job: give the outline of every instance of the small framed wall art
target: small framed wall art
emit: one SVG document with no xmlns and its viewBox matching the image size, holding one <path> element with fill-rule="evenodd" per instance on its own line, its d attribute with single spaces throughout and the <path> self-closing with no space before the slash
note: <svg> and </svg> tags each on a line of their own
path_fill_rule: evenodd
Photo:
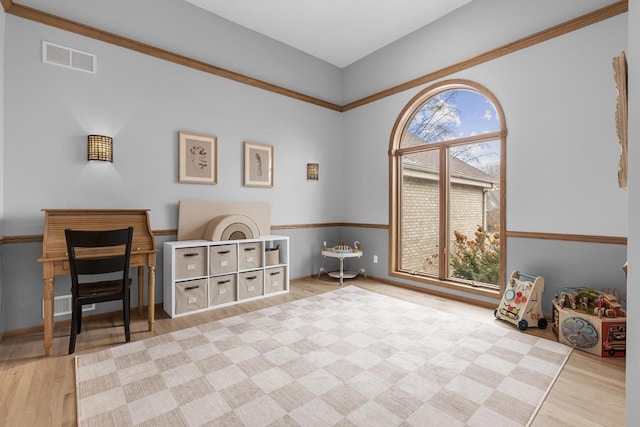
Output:
<svg viewBox="0 0 640 427">
<path fill-rule="evenodd" d="M 627 65 L 626 55 L 623 50 L 618 56 L 613 58 L 614 78 L 615 83 L 618 94 L 615 113 L 616 129 L 619 144 L 621 148 L 621 153 L 619 158 L 618 175 L 618 183 L 620 188 L 627 189 L 628 185 L 628 88 Z"/>
<path fill-rule="evenodd" d="M 213 136 L 199 134 L 181 131 L 179 131 L 179 182 L 184 183 L 217 184 L 217 138 Z"/>
<path fill-rule="evenodd" d="M 244 186 L 263 187 L 273 187 L 273 176 L 274 154 L 274 149 L 272 145 L 261 144 L 245 141 L 244 146 Z"/>
</svg>

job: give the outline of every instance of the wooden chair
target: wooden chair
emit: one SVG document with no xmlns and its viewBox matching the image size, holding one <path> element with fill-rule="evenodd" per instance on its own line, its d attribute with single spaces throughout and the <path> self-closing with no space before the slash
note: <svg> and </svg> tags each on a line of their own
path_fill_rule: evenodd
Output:
<svg viewBox="0 0 640 427">
<path fill-rule="evenodd" d="M 74 353 L 77 334 L 81 332 L 82 310 L 82 305 L 118 300 L 123 300 L 123 314 L 126 342 L 130 342 L 130 290 L 131 280 L 129 276 L 129 272 L 133 227 L 116 230 L 86 231 L 66 229 L 65 233 L 71 274 L 72 310 L 71 331 L 69 345 L 69 354 Z"/>
</svg>

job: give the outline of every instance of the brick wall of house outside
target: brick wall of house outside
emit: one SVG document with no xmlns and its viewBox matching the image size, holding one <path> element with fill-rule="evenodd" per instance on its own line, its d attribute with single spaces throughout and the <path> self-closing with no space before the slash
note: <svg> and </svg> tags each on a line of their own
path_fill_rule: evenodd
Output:
<svg viewBox="0 0 640 427">
<path fill-rule="evenodd" d="M 405 176 L 403 180 L 402 201 L 402 218 L 401 269 L 428 273 L 438 275 L 438 258 L 433 256 L 437 253 L 439 219 L 438 208 L 439 201 L 437 181 Z M 483 219 L 483 189 L 475 186 L 452 184 L 450 195 L 450 220 L 452 241 L 449 246 L 450 252 L 453 247 L 453 230 L 459 230 L 473 240 L 478 225 L 482 225 Z"/>
</svg>

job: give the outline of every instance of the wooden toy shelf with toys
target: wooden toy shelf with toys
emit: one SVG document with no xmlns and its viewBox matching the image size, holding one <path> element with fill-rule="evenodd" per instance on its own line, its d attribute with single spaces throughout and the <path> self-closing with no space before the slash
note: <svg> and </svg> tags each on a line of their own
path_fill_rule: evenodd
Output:
<svg viewBox="0 0 640 427">
<path fill-rule="evenodd" d="M 615 296 L 587 288 L 573 288 L 563 290 L 553 301 L 553 320 L 552 329 L 558 341 L 594 355 L 605 357 L 624 357 L 626 353 L 626 313 Z"/>
<path fill-rule="evenodd" d="M 540 276 L 535 276 L 524 274 L 516 271 L 511 274 L 499 306 L 494 312 L 495 317 L 517 325 L 520 330 L 524 331 L 530 326 L 536 326 L 541 329 L 547 328 L 547 321 L 544 317 L 542 311 L 542 294 L 544 290 L 544 279 Z"/>
</svg>

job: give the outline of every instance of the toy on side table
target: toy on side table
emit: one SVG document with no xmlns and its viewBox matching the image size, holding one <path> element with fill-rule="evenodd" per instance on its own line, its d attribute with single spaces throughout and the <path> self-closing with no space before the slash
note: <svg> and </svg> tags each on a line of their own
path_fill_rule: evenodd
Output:
<svg viewBox="0 0 640 427">
<path fill-rule="evenodd" d="M 610 294 L 606 294 L 590 288 L 569 288 L 563 290 L 553 301 L 553 331 L 559 342 L 563 343 L 592 354 L 605 357 L 612 356 L 623 357 L 626 353 L 626 313 L 619 303 L 616 297 Z"/>
<path fill-rule="evenodd" d="M 542 294 L 544 290 L 544 279 L 540 276 L 535 276 L 524 274 L 516 271 L 511 274 L 499 306 L 494 312 L 496 318 L 508 321 L 518 326 L 520 330 L 524 331 L 530 326 L 536 326 L 541 329 L 547 328 L 547 321 L 544 317 L 542 311 Z"/>
</svg>

